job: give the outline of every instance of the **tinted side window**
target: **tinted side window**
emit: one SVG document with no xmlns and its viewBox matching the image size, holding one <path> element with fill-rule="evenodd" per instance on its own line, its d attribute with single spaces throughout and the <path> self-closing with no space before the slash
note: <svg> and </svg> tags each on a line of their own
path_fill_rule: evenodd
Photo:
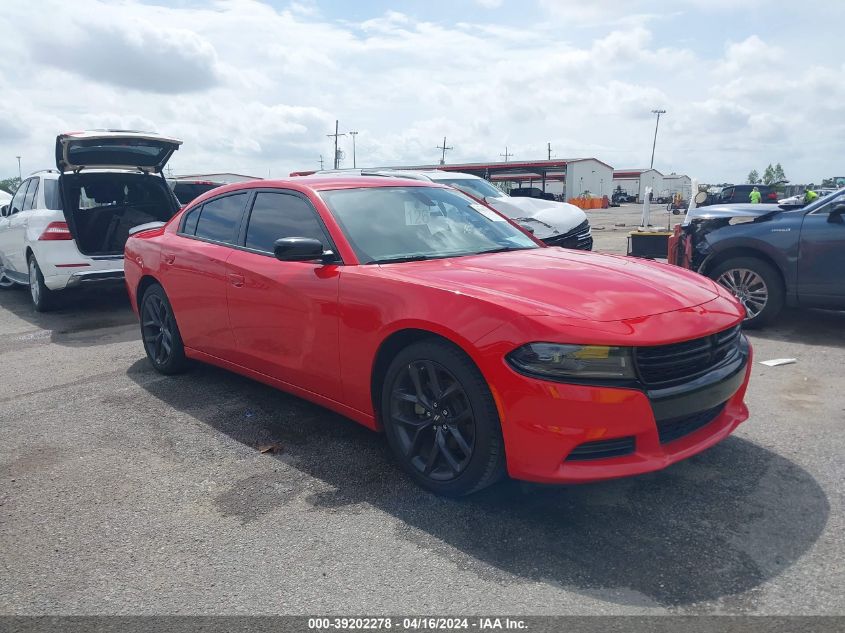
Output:
<svg viewBox="0 0 845 633">
<path fill-rule="evenodd" d="M 39 184 L 40 178 L 32 178 L 24 200 L 23 206 L 23 210 L 27 210 L 32 209 L 35 205 L 35 200 Z"/>
<path fill-rule="evenodd" d="M 192 235 L 196 234 L 196 229 L 201 210 L 202 210 L 202 204 L 188 211 L 184 219 L 182 233 Z"/>
<path fill-rule="evenodd" d="M 241 221 L 244 206 L 248 193 L 240 193 L 209 201 L 204 204 L 200 213 L 195 232 L 196 236 L 211 240 L 231 243 L 235 241 Z"/>
<path fill-rule="evenodd" d="M 18 188 L 10 204 L 10 214 L 14 214 L 19 212 L 22 210 L 25 196 L 30 183 L 29 179 L 22 182 L 22 183 Z"/>
<path fill-rule="evenodd" d="M 328 238 L 314 209 L 305 201 L 297 196 L 279 193 L 258 193 L 249 220 L 246 237 L 246 247 L 272 253 L 275 240 L 286 237 L 303 237 L 319 239 L 324 245 L 328 245 Z"/>
<path fill-rule="evenodd" d="M 45 205 L 47 209 L 56 210 L 61 210 L 62 206 L 59 195 L 58 180 L 50 179 L 45 179 L 43 182 L 45 201 Z"/>
</svg>

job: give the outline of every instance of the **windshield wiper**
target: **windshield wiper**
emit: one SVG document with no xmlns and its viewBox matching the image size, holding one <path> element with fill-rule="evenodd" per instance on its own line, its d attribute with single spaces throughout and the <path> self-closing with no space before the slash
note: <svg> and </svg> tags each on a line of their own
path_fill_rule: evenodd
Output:
<svg viewBox="0 0 845 633">
<path fill-rule="evenodd" d="M 484 254 L 489 254 L 505 252 L 511 251 L 526 250 L 531 247 L 528 247 L 504 246 L 506 247 L 502 247 L 493 249 L 479 251 L 475 253 L 475 255 Z"/>
<path fill-rule="evenodd" d="M 402 256 L 391 258 L 387 258 L 370 260 L 367 264 L 378 264 L 395 263 L 406 262 L 421 261 L 431 259 L 431 257 L 427 255 L 413 255 L 411 256 Z"/>
</svg>

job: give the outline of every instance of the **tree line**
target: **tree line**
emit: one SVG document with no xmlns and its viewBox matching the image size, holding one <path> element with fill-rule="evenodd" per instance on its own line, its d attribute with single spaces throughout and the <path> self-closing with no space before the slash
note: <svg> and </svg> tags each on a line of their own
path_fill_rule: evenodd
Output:
<svg viewBox="0 0 845 633">
<path fill-rule="evenodd" d="M 756 169 L 752 169 L 749 173 L 747 179 L 747 184 L 758 184 L 771 185 L 778 182 L 787 180 L 783 169 L 780 163 L 778 163 L 773 167 L 771 163 L 764 169 L 762 177 Z"/>
</svg>

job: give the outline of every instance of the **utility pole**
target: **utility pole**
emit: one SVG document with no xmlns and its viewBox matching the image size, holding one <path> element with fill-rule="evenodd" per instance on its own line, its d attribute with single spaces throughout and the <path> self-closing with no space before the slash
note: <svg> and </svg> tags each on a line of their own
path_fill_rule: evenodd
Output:
<svg viewBox="0 0 845 633">
<path fill-rule="evenodd" d="M 347 135 L 345 134 L 338 133 L 338 129 L 339 123 L 336 119 L 335 133 L 326 135 L 334 138 L 334 170 L 338 169 L 339 162 L 338 137 Z"/>
<path fill-rule="evenodd" d="M 442 155 L 440 165 L 445 165 L 445 156 L 447 151 L 454 149 L 453 147 L 446 145 L 446 138 L 444 135 L 443 144 L 440 146 L 436 146 L 436 148 L 442 150 Z"/>
<path fill-rule="evenodd" d="M 21 156 L 16 156 L 18 162 L 19 172 L 19 180 L 23 181 L 22 180 L 21 163 Z"/>
<path fill-rule="evenodd" d="M 319 158 L 320 164 L 320 170 L 322 171 L 324 168 L 324 160 L 322 154 L 321 154 Z"/>
<path fill-rule="evenodd" d="M 547 148 L 548 160 L 550 161 L 552 158 L 552 151 L 550 142 L 547 143 Z"/>
<path fill-rule="evenodd" d="M 661 115 L 666 113 L 666 110 L 660 109 L 655 109 L 650 112 L 656 114 L 656 123 L 654 137 L 650 168 L 653 168 L 656 143 L 658 129 L 660 117 Z"/>
<path fill-rule="evenodd" d="M 511 157 L 514 155 L 513 154 L 508 152 L 508 147 L 506 146 L 504 154 L 500 154 L 500 156 L 504 157 L 506 163 L 507 162 L 508 162 L 509 157 Z"/>
<path fill-rule="evenodd" d="M 350 131 L 349 134 L 352 138 L 353 144 L 353 168 L 357 168 L 356 157 L 356 136 L 358 135 L 358 131 Z"/>
</svg>

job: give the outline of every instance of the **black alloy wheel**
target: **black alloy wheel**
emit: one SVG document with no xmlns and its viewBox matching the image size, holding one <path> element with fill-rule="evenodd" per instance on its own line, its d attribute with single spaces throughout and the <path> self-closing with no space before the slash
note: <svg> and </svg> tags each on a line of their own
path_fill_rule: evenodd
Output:
<svg viewBox="0 0 845 633">
<path fill-rule="evenodd" d="M 184 369 L 186 362 L 182 341 L 171 306 L 162 287 L 156 285 L 149 288 L 143 295 L 140 312 L 142 338 L 146 353 L 154 368 L 161 373 L 168 374 L 178 373 Z"/>
<path fill-rule="evenodd" d="M 388 440 L 402 467 L 421 485 L 439 494 L 450 496 L 460 496 L 474 492 L 495 482 L 505 473 L 504 448 L 498 413 L 489 388 L 477 367 L 463 351 L 444 341 L 433 339 L 412 344 L 398 353 L 388 369 L 382 389 L 381 414 Z"/>
<path fill-rule="evenodd" d="M 405 457 L 418 472 L 436 481 L 451 481 L 464 471 L 472 456 L 475 443 L 475 420 L 467 395 L 458 381 L 448 369 L 430 360 L 409 362 L 398 376 L 391 394 L 390 416 L 401 448 Z"/>
</svg>

